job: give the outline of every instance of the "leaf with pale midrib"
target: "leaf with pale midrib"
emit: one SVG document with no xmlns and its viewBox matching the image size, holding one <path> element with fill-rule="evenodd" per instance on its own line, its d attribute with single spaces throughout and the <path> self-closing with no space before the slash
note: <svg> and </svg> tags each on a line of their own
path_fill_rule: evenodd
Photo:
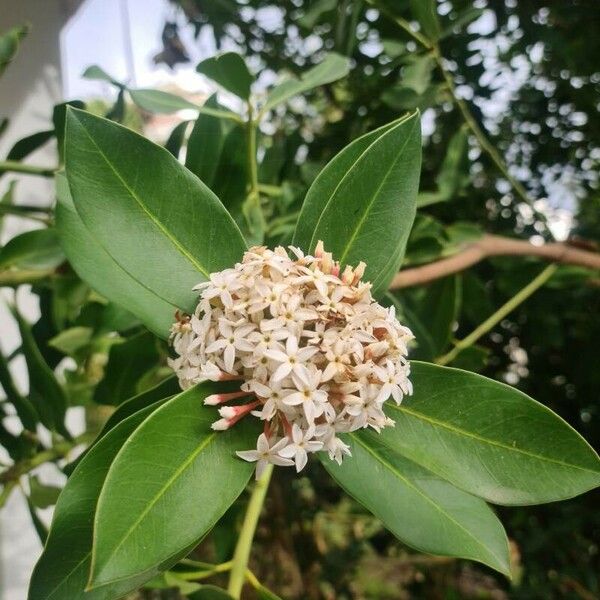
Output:
<svg viewBox="0 0 600 600">
<path fill-rule="evenodd" d="M 389 530 L 405 543 L 423 552 L 467 558 L 481 562 L 505 574 L 509 574 L 508 542 L 500 522 L 483 500 L 462 491 L 384 445 L 377 433 L 363 431 L 342 436 L 350 446 L 353 456 L 345 458 L 341 467 L 321 452 L 321 461 L 333 477 L 346 491 L 378 517 Z"/>
<path fill-rule="evenodd" d="M 463 489 L 496 504 L 511 505 L 524 505 L 555 501 L 570 498 L 600 485 L 600 458 L 579 434 L 557 415 L 517 389 L 470 372 L 411 361 L 414 396 L 405 398 L 400 407 L 389 401 L 385 406 L 385 413 L 396 422 L 395 427 L 383 429 L 381 439 L 386 445 Z"/>
<path fill-rule="evenodd" d="M 229 267 L 241 258 L 246 246 L 241 233 L 217 197 L 196 177 L 178 162 L 169 152 L 123 126 L 69 107 L 67 116 L 66 151 L 66 170 L 75 208 L 93 237 L 125 271 L 131 274 L 143 285 L 166 301 L 190 313 L 195 307 L 198 295 L 191 289 L 211 273 Z"/>
<path fill-rule="evenodd" d="M 94 549 L 91 583 L 93 587 L 128 578 L 155 568 L 192 545 L 209 531 L 246 486 L 255 466 L 235 457 L 235 451 L 254 447 L 260 426 L 255 419 L 244 419 L 229 431 L 213 432 L 211 425 L 217 417 L 215 410 L 204 406 L 198 395 L 180 394 L 166 403 L 149 417 L 124 445 L 111 467 L 99 499 L 95 520 Z M 211 393 L 215 386 L 203 383 L 205 394 Z"/>
</svg>

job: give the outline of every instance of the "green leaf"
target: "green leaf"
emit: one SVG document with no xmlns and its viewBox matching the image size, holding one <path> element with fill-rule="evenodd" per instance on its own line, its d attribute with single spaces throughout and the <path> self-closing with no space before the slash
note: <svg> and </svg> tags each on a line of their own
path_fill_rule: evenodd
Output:
<svg viewBox="0 0 600 600">
<path fill-rule="evenodd" d="M 460 557 L 478 561 L 508 575 L 509 570 L 508 542 L 501 523 L 484 501 L 458 489 L 452 485 L 394 451 L 377 433 L 365 432 L 344 435 L 344 441 L 350 444 L 352 456 L 345 459 L 341 466 L 324 456 L 321 461 L 340 486 L 378 517 L 388 529 L 402 541 L 410 546 L 427 553 Z"/>
<path fill-rule="evenodd" d="M 68 475 L 72 472 L 83 458 L 97 443 L 120 423 L 132 415 L 145 409 L 150 406 L 155 410 L 173 396 L 181 391 L 176 376 L 171 376 L 152 388 L 140 393 L 120 404 L 108 419 L 100 432 L 91 446 L 77 458 L 63 468 L 64 472 Z"/>
<path fill-rule="evenodd" d="M 92 339 L 93 333 L 92 327 L 76 326 L 62 331 L 48 341 L 48 345 L 58 350 L 64 354 L 72 356 L 79 350 L 88 345 Z"/>
<path fill-rule="evenodd" d="M 416 202 L 421 160 L 420 124 L 419 113 L 414 113 L 357 139 L 332 159 L 315 180 L 307 193 L 294 236 L 294 244 L 306 251 L 313 251 L 318 241 L 323 240 L 325 247 L 343 265 L 355 265 L 363 260 L 367 266 L 365 278 L 373 283 L 373 294 L 383 293 L 402 261 L 408 237 L 416 212 Z"/>
<path fill-rule="evenodd" d="M 461 301 L 461 279 L 457 276 L 446 277 L 414 291 L 406 290 L 404 294 L 400 294 L 410 311 L 405 311 L 407 316 L 407 324 L 410 328 L 415 320 L 424 326 L 428 333 L 426 346 L 421 345 L 418 337 L 416 341 L 422 351 L 417 351 L 412 356 L 421 360 L 432 360 L 442 354 L 450 342 L 454 325 L 458 317 Z"/>
<path fill-rule="evenodd" d="M 198 283 L 208 278 L 209 274 L 231 266 L 240 259 L 245 249 L 244 239 L 228 213 L 213 192 L 183 166 L 166 150 L 122 126 L 81 111 L 69 109 L 67 120 L 66 171 L 75 206 L 84 223 L 94 238 L 126 272 L 165 301 L 189 312 L 196 308 L 197 294 L 191 289 Z M 125 307 L 137 314 L 130 306 Z"/>
<path fill-rule="evenodd" d="M 57 431 L 66 437 L 71 437 L 64 425 L 64 419 L 67 406 L 67 400 L 65 392 L 57 380 L 53 372 L 45 361 L 33 337 L 30 326 L 20 314 L 17 309 L 13 307 L 12 312 L 18 324 L 22 342 L 21 348 L 26 360 L 29 376 L 29 397 L 39 415 L 42 422 L 46 427 Z"/>
<path fill-rule="evenodd" d="M 17 52 L 22 39 L 27 35 L 30 29 L 28 25 L 20 25 L 12 28 L 0 36 L 0 77 L 2 75 L 9 64 L 13 59 Z"/>
<path fill-rule="evenodd" d="M 196 68 L 197 72 L 206 76 L 225 89 L 242 99 L 247 101 L 250 96 L 250 90 L 253 79 L 243 58 L 238 54 L 234 52 L 227 52 L 222 54 L 209 58 L 199 63 Z"/>
<path fill-rule="evenodd" d="M 253 472 L 253 465 L 235 458 L 235 451 L 254 446 L 258 424 L 247 418 L 226 432 L 214 432 L 211 427 L 217 416 L 215 410 L 203 406 L 203 399 L 217 388 L 207 382 L 173 398 L 152 414 L 128 441 L 113 463 L 99 499 L 95 522 L 94 549 L 91 583 L 93 587 L 146 572 L 156 571 L 161 564 L 196 544 L 212 527 L 243 490 Z"/>
<path fill-rule="evenodd" d="M 315 26 L 320 20 L 323 14 L 333 10 L 338 6 L 337 0 L 315 0 L 305 10 L 302 16 L 295 21 L 302 27 L 312 31 Z"/>
<path fill-rule="evenodd" d="M 437 0 L 410 0 L 411 9 L 414 16 L 421 26 L 422 29 L 428 39 L 434 42 L 438 40 L 441 34 L 441 29 L 437 12 Z"/>
<path fill-rule="evenodd" d="M 149 407 L 125 419 L 89 451 L 72 474 L 59 497 L 54 513 L 50 534 L 42 555 L 35 567 L 30 584 L 28 600 L 105 600 L 118 597 L 136 588 L 152 576 L 142 577 L 84 593 L 90 571 L 93 530 L 93 520 L 98 497 L 112 461 L 126 440 L 151 412 L 153 407 Z"/>
<path fill-rule="evenodd" d="M 48 535 L 48 531 L 45 524 L 40 518 L 37 513 L 36 507 L 34 505 L 30 497 L 26 497 L 27 504 L 31 519 L 35 530 L 42 545 L 45 545 Z"/>
<path fill-rule="evenodd" d="M 459 31 L 481 16 L 486 10 L 482 8 L 469 7 L 459 12 L 455 20 L 451 22 L 450 26 L 444 29 L 440 36 L 440 40 L 452 35 L 455 31 Z"/>
<path fill-rule="evenodd" d="M 94 393 L 94 400 L 100 404 L 117 405 L 136 395 L 136 387 L 138 380 L 158 362 L 159 356 L 156 340 L 150 332 L 143 332 L 120 343 L 115 343 L 110 349 L 104 377 L 98 384 Z"/>
<path fill-rule="evenodd" d="M 56 211 L 56 224 L 62 247 L 71 265 L 80 277 L 101 294 L 135 314 L 145 325 L 159 336 L 166 338 L 174 319 L 174 314 L 177 309 L 175 305 L 168 302 L 142 284 L 125 270 L 94 238 L 82 221 L 75 209 L 64 172 L 56 175 L 56 190 L 58 201 Z"/>
<path fill-rule="evenodd" d="M 130 89 L 129 93 L 134 103 L 143 110 L 153 113 L 164 114 L 170 114 L 185 109 L 199 110 L 198 106 L 179 96 L 159 90 L 149 89 Z"/>
<path fill-rule="evenodd" d="M 31 432 L 35 432 L 39 418 L 36 411 L 29 398 L 22 396 L 16 387 L 11 373 L 9 369 L 9 364 L 3 353 L 0 350 L 0 386 L 1 386 L 7 401 L 11 403 L 15 409 L 16 413 L 24 427 Z"/>
<path fill-rule="evenodd" d="M 225 123 L 220 119 L 209 114 L 199 114 L 188 140 L 185 166 L 196 175 L 210 188 L 214 190 L 215 174 L 219 165 L 225 138 Z M 209 108 L 220 109 L 215 94 L 206 101 L 205 106 Z M 245 189 L 245 178 L 243 181 Z M 223 197 L 219 196 L 223 202 Z"/>
<path fill-rule="evenodd" d="M 14 267 L 22 269 L 41 270 L 53 270 L 65 261 L 65 256 L 60 245 L 57 233 L 54 228 L 44 228 L 23 233 L 11 239 L 0 251 L 0 269 Z"/>
<path fill-rule="evenodd" d="M 334 53 L 329 53 L 319 64 L 305 72 L 300 79 L 290 77 L 277 84 L 268 94 L 264 105 L 260 111 L 263 113 L 286 101 L 295 96 L 317 87 L 336 81 L 346 76 L 350 69 L 350 61 L 347 57 Z"/>
<path fill-rule="evenodd" d="M 396 423 L 395 428 L 387 428 L 380 434 L 381 442 L 459 487 L 496 504 L 509 505 L 528 505 L 567 499 L 600 485 L 600 461 L 597 455 L 582 437 L 556 414 L 516 389 L 473 373 L 413 361 L 411 378 L 415 393 L 398 406 L 388 402 L 385 411 Z"/>
<path fill-rule="evenodd" d="M 70 101 L 61 103 L 54 106 L 52 119 L 54 126 L 54 130 L 52 133 L 56 136 L 59 159 L 61 166 L 64 162 L 64 147 L 65 131 L 66 111 L 68 106 L 70 106 L 81 109 L 85 108 L 84 102 L 77 100 Z"/>
<path fill-rule="evenodd" d="M 136 395 L 121 403 L 107 421 L 98 437 L 102 437 L 120 422 L 132 414 L 152 404 L 156 405 L 159 400 L 165 399 L 170 397 L 181 391 L 176 376 L 171 376 L 150 389 Z"/>
<path fill-rule="evenodd" d="M 83 73 L 81 77 L 88 79 L 105 81 L 115 86 L 120 88 L 124 88 L 125 86 L 110 75 L 100 67 L 97 65 L 92 65 L 87 67 Z"/>
<path fill-rule="evenodd" d="M 21 139 L 14 144 L 6 157 L 6 160 L 13 161 L 20 161 L 39 148 L 54 137 L 54 130 L 47 130 L 32 134 Z"/>
<path fill-rule="evenodd" d="M 165 144 L 165 148 L 176 158 L 179 158 L 182 146 L 184 142 L 187 128 L 190 121 L 183 121 L 175 126 L 171 132 Z"/>
<path fill-rule="evenodd" d="M 34 507 L 42 509 L 55 505 L 61 491 L 61 488 L 54 486 L 44 484 L 40 482 L 38 476 L 31 476 L 29 479 L 30 492 L 29 499 Z"/>
</svg>

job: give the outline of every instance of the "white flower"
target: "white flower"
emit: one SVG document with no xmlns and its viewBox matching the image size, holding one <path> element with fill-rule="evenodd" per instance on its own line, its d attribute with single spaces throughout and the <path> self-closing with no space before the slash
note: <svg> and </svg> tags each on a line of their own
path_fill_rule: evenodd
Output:
<svg viewBox="0 0 600 600">
<path fill-rule="evenodd" d="M 240 382 L 240 391 L 220 390 L 204 399 L 207 406 L 218 406 L 219 417 L 211 426 L 218 431 L 229 429 L 241 419 L 254 417 L 263 421 L 264 433 L 259 436 L 256 449 L 237 453 L 243 459 L 257 462 L 257 477 L 269 463 L 304 469 L 310 453 L 324 451 L 339 464 L 351 449 L 338 436 L 367 426 L 377 431 L 394 425 L 382 408 L 389 396 L 398 402 L 411 393 L 410 366 L 406 358 L 411 332 L 397 321 L 394 308 L 385 308 L 372 299 L 370 283 L 361 281 L 366 266 L 362 263 L 355 268 L 347 265 L 341 273 L 340 267 L 319 241 L 313 256 L 291 247 L 292 259 L 283 248 L 254 247 L 248 250 L 241 261 L 232 268 L 210 275 L 210 280 L 199 285 L 200 299 L 193 315 L 176 314 L 177 321 L 172 327 L 170 339 L 174 354 L 168 363 L 177 374 L 181 387 L 186 389 L 203 380 Z"/>
<path fill-rule="evenodd" d="M 318 348 L 310 347 L 299 348 L 298 343 L 298 339 L 294 336 L 290 335 L 286 341 L 285 352 L 274 350 L 266 350 L 264 353 L 267 357 L 279 363 L 281 363 L 273 374 L 273 380 L 276 382 L 281 380 L 292 372 L 300 376 L 304 375 L 306 368 L 305 364 L 314 354 L 318 352 Z"/>
<path fill-rule="evenodd" d="M 286 396 L 282 401 L 285 405 L 292 406 L 301 405 L 308 423 L 313 424 L 316 417 L 322 415 L 324 411 L 324 406 L 328 399 L 327 392 L 319 388 L 321 377 L 321 372 L 316 370 L 312 373 L 307 369 L 303 369 L 298 375 L 295 371 L 291 377 L 297 391 Z"/>
<path fill-rule="evenodd" d="M 301 471 L 307 463 L 309 452 L 318 452 L 323 446 L 323 442 L 313 440 L 315 432 L 315 427 L 311 425 L 305 433 L 295 422 L 292 428 L 292 442 L 279 452 L 280 456 L 287 458 L 294 459 L 297 473 Z"/>
<path fill-rule="evenodd" d="M 281 457 L 279 453 L 288 444 L 288 438 L 284 437 L 271 446 L 266 435 L 263 433 L 258 437 L 256 450 L 240 451 L 236 452 L 237 456 L 249 462 L 257 461 L 256 474 L 256 478 L 259 479 L 268 464 L 272 464 L 282 466 L 291 466 L 295 463 L 288 458 Z"/>
</svg>

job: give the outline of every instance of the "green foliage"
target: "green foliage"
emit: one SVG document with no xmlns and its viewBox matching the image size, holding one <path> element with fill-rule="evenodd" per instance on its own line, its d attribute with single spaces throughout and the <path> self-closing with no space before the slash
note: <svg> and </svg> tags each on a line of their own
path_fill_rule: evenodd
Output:
<svg viewBox="0 0 600 600">
<path fill-rule="evenodd" d="M 132 436 L 113 462 L 99 498 L 96 516 L 91 581 L 93 587 L 145 574 L 150 577 L 189 552 L 212 527 L 242 491 L 250 478 L 253 467 L 235 457 L 235 452 L 251 445 L 257 434 L 255 424 L 247 421 L 234 431 L 219 433 L 209 428 L 215 417 L 211 409 L 202 407 L 203 398 L 215 391 L 214 385 L 202 384 L 173 398 L 151 415 Z M 159 461 L 154 460 L 157 450 L 161 457 Z M 165 511 L 172 515 L 165 520 Z M 136 552 L 143 546 L 144 553 Z"/>
<path fill-rule="evenodd" d="M 235 457 L 235 450 L 249 448 L 259 432 L 248 418 L 223 434 L 209 429 L 216 410 L 201 406 L 206 394 L 226 389 L 225 383 L 203 384 L 181 394 L 173 376 L 164 380 L 165 345 L 152 334 L 166 339 L 177 310 L 190 314 L 198 300 L 192 286 L 239 260 L 248 244 L 294 243 L 310 253 L 320 238 L 344 265 L 365 261 L 376 294 L 383 296 L 399 266 L 414 267 L 456 254 L 489 230 L 501 235 L 548 235 L 543 222 L 526 216 L 527 196 L 517 204 L 507 186 L 513 172 L 530 172 L 524 195 L 544 196 L 542 172 L 570 171 L 581 190 L 593 193 L 585 167 L 595 125 L 573 126 L 571 106 L 593 113 L 589 96 L 594 48 L 577 51 L 569 25 L 587 26 L 576 7 L 547 9 L 568 26 L 551 27 L 529 6 L 489 7 L 510 44 L 497 61 L 506 66 L 541 40 L 546 53 L 503 116 L 493 119 L 500 153 L 485 136 L 478 108 L 494 97 L 466 28 L 483 10 L 460 2 L 438 16 L 436 2 L 370 3 L 301 2 L 281 9 L 283 25 L 277 32 L 262 30 L 252 15 L 261 1 L 204 4 L 197 14 L 194 0 L 183 7 L 191 20 L 208 18 L 218 38 L 236 25 L 236 43 L 252 65 L 278 72 L 278 83 L 260 96 L 252 96 L 254 77 L 240 54 L 228 52 L 201 62 L 197 71 L 245 102 L 240 115 L 221 107 L 214 96 L 202 106 L 161 90 L 131 89 L 94 65 L 83 76 L 115 85 L 118 98 L 106 117 L 123 122 L 127 111 L 171 114 L 183 109 L 196 109 L 198 118 L 175 126 L 163 149 L 127 128 L 61 103 L 54 109 L 53 126 L 16 142 L 0 168 L 47 176 L 54 171 L 20 163 L 53 137 L 58 144 L 57 204 L 55 213 L 13 204 L 14 181 L 9 182 L 0 213 L 43 221 L 47 227 L 15 237 L 0 250 L 0 276 L 4 285 L 33 284 L 43 314 L 34 328 L 15 312 L 23 343 L 11 357 L 0 355 L 1 417 L 14 412 L 26 431 L 16 435 L 0 424 L 0 441 L 15 464 L 1 472 L 1 505 L 22 480 L 32 521 L 42 541 L 48 535 L 37 511 L 56 502 L 58 489 L 41 483 L 35 472 L 40 455 L 71 474 L 57 504 L 47 545 L 32 578 L 29 599 L 116 598 L 147 584 L 157 595 L 170 588 L 191 599 L 235 597 L 220 588 L 196 582 L 228 571 L 227 562 L 190 574 L 189 551 L 230 559 L 245 501 L 238 497 L 250 479 L 251 466 Z M 311 576 L 310 586 L 281 597 L 331 596 L 331 581 L 340 595 L 397 598 L 406 588 L 364 572 L 363 555 L 402 566 L 405 554 L 384 527 L 402 542 L 424 552 L 473 559 L 521 581 L 500 522 L 485 501 L 514 506 L 569 499 L 600 484 L 600 463 L 594 451 L 552 408 L 596 442 L 594 395 L 599 383 L 593 357 L 598 331 L 592 319 L 598 300 L 592 271 L 565 266 L 548 283 L 553 295 L 535 296 L 454 358 L 452 365 L 488 376 L 413 361 L 414 396 L 385 409 L 397 424 L 378 435 L 362 431 L 346 435 L 354 455 L 339 466 L 324 457 L 324 468 L 356 502 L 343 498 L 323 469 L 312 468 L 302 480 L 277 472 L 255 559 L 268 587 L 274 574 L 272 548 Z M 443 363 L 448 351 L 540 271 L 538 263 L 502 258 L 467 272 L 384 295 L 417 336 L 410 358 Z M 566 579 L 554 584 L 547 576 L 559 562 L 584 592 L 599 590 L 593 576 L 580 585 L 575 559 L 561 547 L 594 548 L 593 519 L 576 510 L 593 504 L 589 496 L 564 505 L 499 513 L 526 559 L 524 587 L 512 589 L 516 599 L 529 593 L 553 597 Z M 95 406 L 91 401 L 119 406 L 98 422 L 99 434 L 81 458 L 65 466 L 63 460 L 75 444 L 63 423 L 68 405 Z M 9 364 L 18 353 L 26 358 L 30 389 L 25 396 L 13 382 Z M 418 193 L 421 156 L 419 110 L 435 120 L 435 134 L 425 139 L 422 192 Z M 14 54 L 22 29 L 0 37 L 0 73 Z M 597 236 L 596 215 L 582 210 L 580 232 Z M 452 95 L 454 83 L 473 88 L 477 107 Z M 493 381 L 516 375 L 516 383 L 549 406 L 543 406 L 515 388 Z M 302 43 L 317 32 L 323 48 L 305 57 Z M 247 578 L 259 598 L 278 598 L 250 574 Z M 339 518 L 347 524 L 332 529 L 316 527 L 319 518 Z M 59 374 L 54 369 L 65 354 L 76 363 Z M 539 569 L 535 562 L 546 546 L 554 548 Z M 33 434 L 44 427 L 53 432 L 49 443 Z M 544 78 L 557 88 L 549 97 L 539 84 Z M 309 102 L 280 106 L 301 93 Z M 368 49 L 365 40 L 381 40 L 381 49 Z M 446 593 L 451 569 L 440 575 Z M 426 596 L 413 580 L 415 597 Z M 527 349 L 525 364 L 516 350 Z M 268 114 L 270 127 L 258 127 Z"/>
<path fill-rule="evenodd" d="M 360 138 L 332 160 L 325 168 L 308 191 L 294 236 L 294 244 L 312 252 L 320 239 L 339 261 L 342 267 L 364 261 L 367 266 L 365 277 L 373 283 L 374 295 L 385 291 L 402 260 L 404 251 L 416 209 L 416 198 L 420 165 L 420 121 L 416 113 Z"/>
<path fill-rule="evenodd" d="M 204 184 L 178 163 L 170 153 L 125 128 L 82 112 L 71 109 L 68 114 L 66 154 L 67 174 L 76 209 L 86 227 L 123 270 L 134 274 L 137 281 L 157 294 L 166 302 L 187 311 L 193 310 L 196 298 L 192 288 L 212 272 L 220 270 L 240 259 L 245 246 L 242 236 L 218 199 Z M 106 193 L 110 190 L 112 209 L 108 215 L 105 209 Z"/>
<path fill-rule="evenodd" d="M 227 52 L 222 54 L 206 59 L 197 65 L 196 71 L 215 81 L 221 87 L 237 96 L 243 100 L 248 100 L 250 96 L 250 89 L 253 79 L 243 59 L 239 54 L 232 52 Z"/>
<path fill-rule="evenodd" d="M 29 25 L 22 25 L 14 27 L 1 35 L 0 36 L 0 77 L 2 75 L 16 54 L 22 39 L 29 33 Z"/>
</svg>

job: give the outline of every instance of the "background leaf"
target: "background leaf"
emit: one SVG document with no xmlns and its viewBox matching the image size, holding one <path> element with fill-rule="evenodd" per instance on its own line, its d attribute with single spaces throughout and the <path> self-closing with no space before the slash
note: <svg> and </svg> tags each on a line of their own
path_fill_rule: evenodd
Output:
<svg viewBox="0 0 600 600">
<path fill-rule="evenodd" d="M 104 377 L 99 383 L 94 392 L 94 400 L 102 404 L 117 405 L 137 394 L 136 386 L 142 375 L 154 367 L 159 360 L 159 353 L 154 336 L 148 332 L 143 332 L 129 338 L 121 343 L 114 344 L 110 349 Z"/>
<path fill-rule="evenodd" d="M 196 71 L 206 76 L 225 89 L 244 100 L 248 100 L 250 96 L 250 89 L 253 79 L 243 58 L 238 54 L 234 52 L 228 52 L 206 59 L 197 65 Z"/>
<path fill-rule="evenodd" d="M 199 110 L 198 106 L 180 96 L 175 95 L 161 90 L 149 89 L 130 89 L 129 93 L 134 103 L 140 108 L 148 112 L 160 114 L 170 114 L 185 109 L 190 109 Z"/>
<path fill-rule="evenodd" d="M 309 90 L 338 80 L 346 76 L 350 69 L 350 62 L 347 57 L 334 53 L 329 53 L 319 64 L 305 72 L 299 79 L 293 78 L 289 78 L 285 79 L 279 83 L 269 92 L 265 103 L 261 110 L 262 113 L 270 110 L 279 104 L 288 100 L 293 97 Z"/>
<path fill-rule="evenodd" d="M 53 270 L 65 261 L 65 256 L 60 245 L 57 233 L 54 228 L 44 228 L 23 233 L 12 238 L 0 251 L 0 269 L 15 267 L 22 269 L 41 270 Z"/>
</svg>

